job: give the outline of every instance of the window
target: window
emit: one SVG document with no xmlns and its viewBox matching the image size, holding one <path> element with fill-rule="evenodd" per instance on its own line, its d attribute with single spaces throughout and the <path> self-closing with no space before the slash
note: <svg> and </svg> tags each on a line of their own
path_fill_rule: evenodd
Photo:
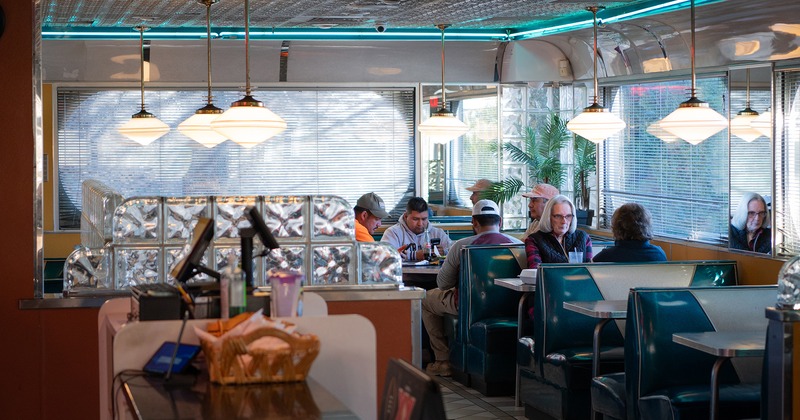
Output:
<svg viewBox="0 0 800 420">
<path fill-rule="evenodd" d="M 139 92 L 132 90 L 105 90 L 61 87 L 57 94 L 57 126 L 58 224 L 60 229 L 78 229 L 80 225 L 81 183 L 87 179 L 98 179 L 128 197 L 139 195 L 185 196 L 193 195 L 326 194 L 339 195 L 353 204 L 361 194 L 374 191 L 384 199 L 394 219 L 401 214 L 408 198 L 414 196 L 414 89 L 348 90 L 262 90 L 253 95 L 287 121 L 289 128 L 281 134 L 251 149 L 244 148 L 230 141 L 208 149 L 179 133 L 175 127 L 205 103 L 205 91 L 148 90 L 146 94 L 147 109 L 173 128 L 170 133 L 147 146 L 141 146 L 121 136 L 116 129 L 138 110 Z M 234 91 L 215 91 L 215 103 L 221 107 L 241 98 L 241 93 Z"/>
<path fill-rule="evenodd" d="M 606 106 L 627 122 L 627 128 L 622 132 L 604 141 L 599 149 L 600 157 L 600 226 L 609 227 L 611 216 L 616 208 L 627 202 L 637 202 L 647 207 L 652 214 L 654 235 L 721 244 L 727 237 L 729 215 L 728 210 L 728 139 L 726 129 L 695 146 L 679 139 L 668 143 L 647 133 L 648 126 L 669 114 L 682 102 L 688 98 L 689 81 L 671 81 L 624 85 L 618 88 L 606 89 Z M 726 115 L 727 81 L 725 77 L 698 79 L 698 96 L 721 114 Z"/>
<path fill-rule="evenodd" d="M 777 72 L 776 79 L 776 108 L 773 114 L 776 118 L 775 123 L 775 161 L 776 181 L 774 202 L 777 255 L 796 255 L 800 253 L 800 72 L 796 71 Z"/>
</svg>

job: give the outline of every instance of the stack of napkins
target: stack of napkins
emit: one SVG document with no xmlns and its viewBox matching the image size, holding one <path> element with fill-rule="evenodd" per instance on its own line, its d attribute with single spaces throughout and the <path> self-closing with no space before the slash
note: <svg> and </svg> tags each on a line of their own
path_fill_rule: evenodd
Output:
<svg viewBox="0 0 800 420">
<path fill-rule="evenodd" d="M 281 330 L 289 334 L 293 334 L 296 329 L 295 325 L 279 320 L 273 320 L 263 316 L 263 310 L 260 309 L 249 318 L 236 326 L 219 337 L 217 337 L 195 326 L 195 332 L 200 339 L 210 342 L 215 346 L 221 346 L 222 341 L 226 338 L 244 335 L 261 328 L 272 328 Z M 271 350 L 285 348 L 290 348 L 287 342 L 275 337 L 267 336 L 258 339 L 248 345 L 248 349 L 258 348 L 267 350 Z"/>
<path fill-rule="evenodd" d="M 535 284 L 537 272 L 537 269 L 523 269 L 519 276 L 523 283 L 530 284 Z"/>
</svg>

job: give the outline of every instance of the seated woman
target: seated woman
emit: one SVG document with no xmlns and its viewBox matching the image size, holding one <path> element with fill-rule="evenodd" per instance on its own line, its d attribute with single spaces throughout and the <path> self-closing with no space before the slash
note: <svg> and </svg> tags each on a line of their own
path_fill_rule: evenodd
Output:
<svg viewBox="0 0 800 420">
<path fill-rule="evenodd" d="M 616 209 L 612 217 L 612 231 L 615 241 L 614 245 L 601 250 L 594 258 L 594 262 L 632 262 L 655 261 L 667 261 L 666 255 L 660 247 L 650 244 L 649 240 L 652 239 L 651 215 L 645 207 L 637 203 L 627 203 Z"/>
<path fill-rule="evenodd" d="M 592 262 L 592 246 L 590 236 L 582 231 L 576 230 L 577 222 L 575 216 L 575 208 L 572 202 L 566 196 L 558 195 L 548 201 L 544 209 L 538 226 L 531 235 L 527 237 L 525 241 L 528 265 L 529 268 L 537 268 L 542 263 L 569 263 L 568 253 L 572 251 L 583 252 L 583 262 Z"/>
<path fill-rule="evenodd" d="M 756 193 L 749 192 L 744 194 L 731 220 L 729 238 L 729 247 L 733 249 L 739 249 L 752 251 L 760 253 L 771 253 L 771 238 L 770 219 L 765 199 L 760 195 Z"/>
</svg>

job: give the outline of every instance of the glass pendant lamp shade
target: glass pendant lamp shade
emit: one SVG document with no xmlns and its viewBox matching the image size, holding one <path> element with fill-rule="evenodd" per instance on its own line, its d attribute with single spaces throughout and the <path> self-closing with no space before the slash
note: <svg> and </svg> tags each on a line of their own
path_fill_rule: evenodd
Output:
<svg viewBox="0 0 800 420">
<path fill-rule="evenodd" d="M 697 145 L 709 137 L 717 133 L 728 126 L 728 120 L 724 117 L 709 107 L 709 103 L 699 100 L 696 96 L 695 51 L 695 9 L 694 0 L 691 0 L 691 43 L 690 47 L 691 57 L 691 92 L 689 100 L 681 103 L 677 109 L 659 122 L 663 129 L 693 145 Z"/>
<path fill-rule="evenodd" d="M 418 129 L 423 137 L 434 143 L 443 144 L 459 137 L 469 131 L 468 126 L 447 109 L 445 82 L 445 43 L 445 36 L 444 31 L 450 25 L 444 24 L 437 25 L 441 32 L 441 70 L 442 86 L 441 90 L 442 98 L 442 106 L 426 120 L 418 125 Z"/>
<path fill-rule="evenodd" d="M 213 105 L 212 86 L 211 43 L 211 28 L 210 13 L 211 5 L 219 0 L 196 0 L 200 3 L 206 6 L 207 40 L 207 105 L 199 109 L 190 117 L 177 126 L 179 132 L 194 140 L 207 148 L 212 148 L 228 139 L 218 132 L 214 131 L 211 127 L 211 122 L 222 114 L 223 110 Z"/>
<path fill-rule="evenodd" d="M 169 126 L 147 111 L 143 109 L 139 113 L 132 115 L 130 120 L 118 128 L 119 133 L 141 145 L 146 146 L 169 132 L 170 130 Z"/>
<path fill-rule="evenodd" d="M 595 95 L 592 104 L 584 109 L 582 113 L 575 117 L 567 123 L 567 129 L 595 143 L 599 143 L 608 137 L 622 130 L 626 127 L 626 123 L 603 107 L 598 104 L 598 88 L 597 65 L 597 11 L 604 7 L 598 6 L 591 6 L 586 9 L 593 13 L 594 59 L 594 91 Z"/>
<path fill-rule="evenodd" d="M 141 110 L 137 113 L 132 115 L 130 120 L 118 128 L 119 133 L 141 145 L 146 146 L 169 132 L 170 128 L 151 113 L 147 112 L 145 108 L 144 91 L 144 57 L 143 34 L 148 28 L 144 26 L 136 26 L 135 30 L 139 31 L 140 35 L 140 84 Z"/>
<path fill-rule="evenodd" d="M 736 117 L 731 120 L 731 134 L 736 136 L 747 142 L 751 142 L 762 135 L 762 133 L 752 127 L 752 122 L 758 118 L 759 114 L 748 106 L 748 107 L 738 113 Z"/>
<path fill-rule="evenodd" d="M 751 127 L 756 130 L 761 134 L 769 138 L 772 138 L 772 122 L 771 111 L 767 111 L 762 113 L 756 118 L 751 122 Z"/>
<path fill-rule="evenodd" d="M 647 127 L 646 132 L 656 137 L 665 142 L 670 143 L 677 141 L 678 137 L 675 136 L 663 129 L 660 124 L 660 120 L 651 124 Z"/>
<path fill-rule="evenodd" d="M 245 147 L 250 148 L 284 131 L 287 127 L 285 120 L 266 108 L 263 103 L 253 98 L 251 92 L 249 65 L 249 0 L 245 0 L 245 50 L 246 88 L 244 98 L 231 104 L 230 108 L 217 118 L 211 122 L 211 128 L 222 135 Z"/>
</svg>

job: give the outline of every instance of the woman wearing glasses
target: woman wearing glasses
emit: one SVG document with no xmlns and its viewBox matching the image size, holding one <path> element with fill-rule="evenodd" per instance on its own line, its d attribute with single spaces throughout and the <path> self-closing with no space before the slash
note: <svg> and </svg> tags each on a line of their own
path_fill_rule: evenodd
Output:
<svg viewBox="0 0 800 420">
<path fill-rule="evenodd" d="M 534 232 L 526 238 L 525 242 L 528 264 L 528 268 L 537 268 L 542 263 L 569 263 L 569 253 L 575 251 L 583 253 L 582 262 L 592 262 L 592 246 L 590 236 L 582 231 L 576 229 L 577 223 L 575 216 L 575 208 L 572 202 L 565 195 L 558 195 L 548 201 L 544 209 L 538 226 Z"/>
<path fill-rule="evenodd" d="M 760 253 L 771 253 L 771 238 L 770 219 L 765 199 L 760 195 L 756 193 L 749 192 L 744 194 L 731 220 L 729 239 L 729 248 L 747 250 Z"/>
</svg>

